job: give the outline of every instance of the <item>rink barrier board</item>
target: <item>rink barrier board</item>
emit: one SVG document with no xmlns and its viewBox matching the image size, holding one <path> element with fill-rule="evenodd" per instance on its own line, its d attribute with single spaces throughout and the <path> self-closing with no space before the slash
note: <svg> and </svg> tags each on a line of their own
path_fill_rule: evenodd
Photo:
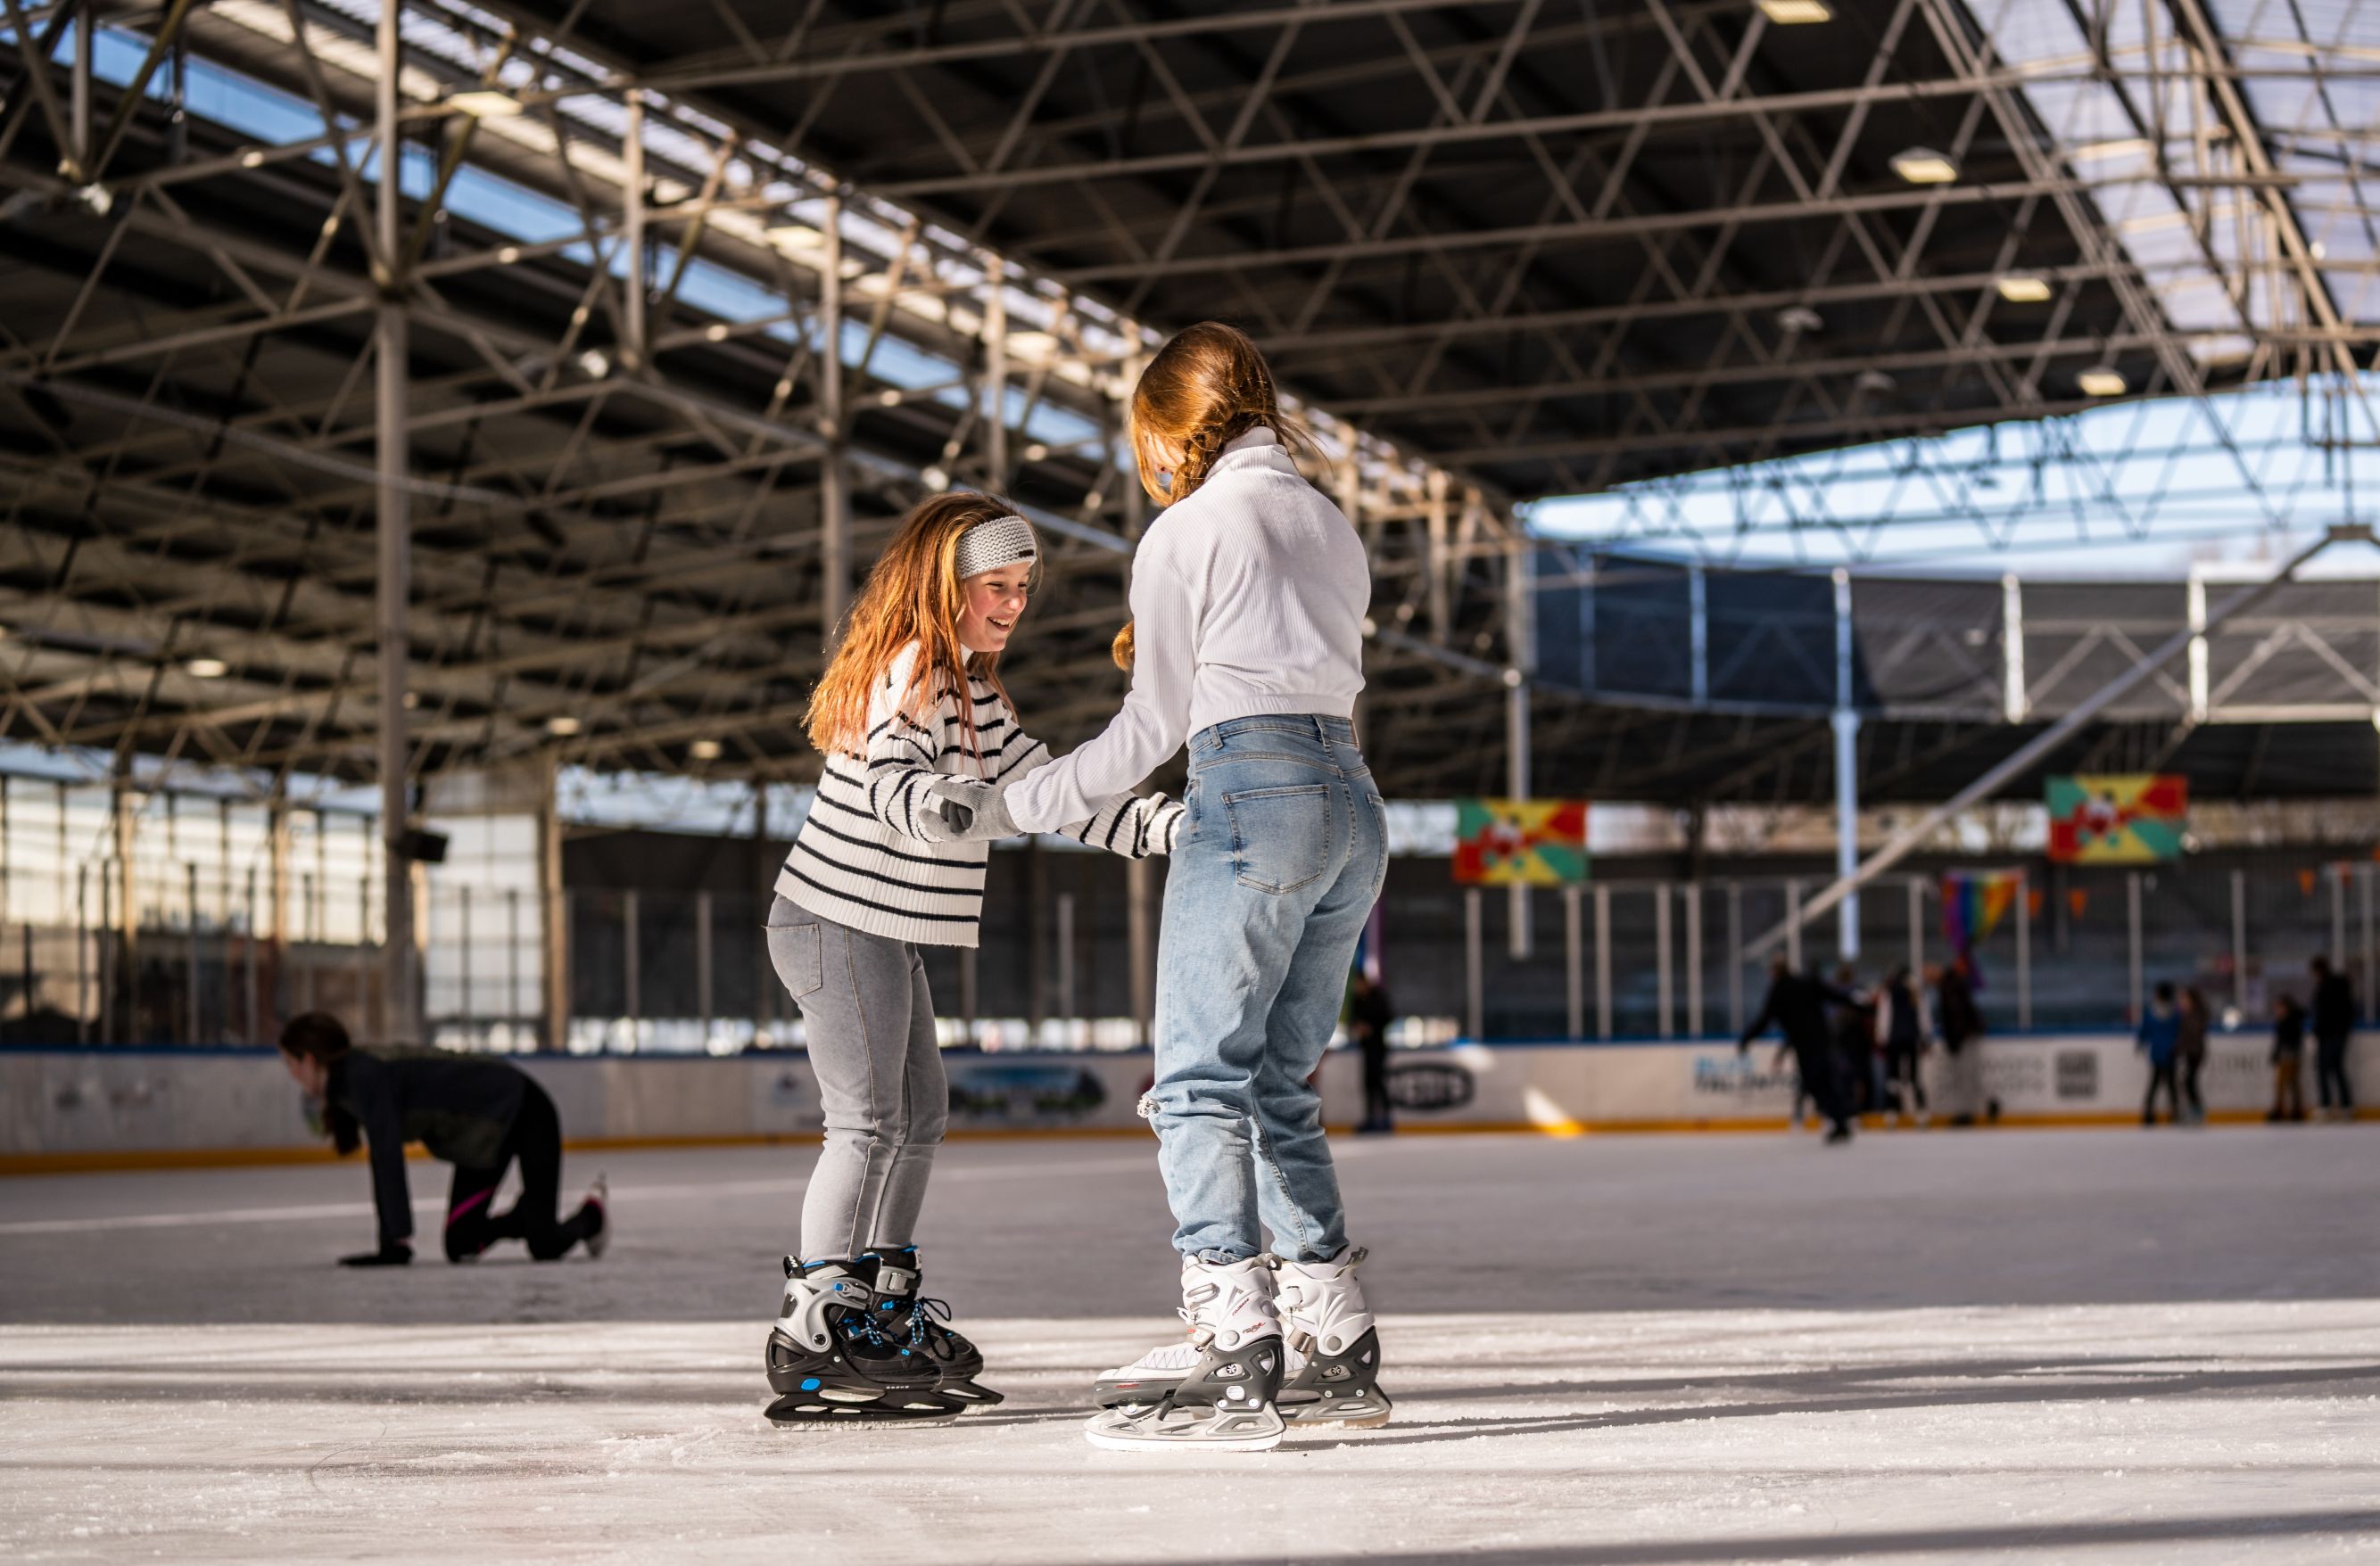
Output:
<svg viewBox="0 0 2380 1566">
<path fill-rule="evenodd" d="M 277 1051 L 99 1049 L 0 1050 L 0 1174 L 303 1161 L 330 1155 L 308 1132 Z M 1390 1077 L 1400 1132 L 1524 1132 L 1560 1135 L 1777 1130 L 1788 1122 L 1795 1084 L 1765 1039 L 1742 1056 L 1729 1040 L 1662 1043 L 1461 1045 L 1396 1053 Z M 512 1057 L 553 1097 L 572 1146 L 586 1148 L 744 1146 L 817 1139 L 820 1125 L 815 1084 L 803 1055 Z M 945 1059 L 952 1085 L 951 1139 L 1149 1135 L 1133 1107 L 1151 1078 L 1152 1056 L 1142 1052 L 1073 1055 L 953 1053 Z M 2148 1067 L 2121 1033 L 1998 1037 L 1983 1041 L 1967 1090 L 1999 1099 L 2004 1125 L 2113 1125 L 2137 1122 Z M 2272 1088 L 2266 1037 L 2243 1033 L 2214 1038 L 2203 1081 L 2213 1121 L 2259 1121 Z M 1326 1123 L 1350 1126 L 1361 1114 L 1360 1062 L 1352 1050 L 1330 1054 L 1321 1072 Z M 1961 1086 L 1937 1050 L 1926 1061 L 1936 1124 L 1958 1112 Z M 2371 1102 L 2380 1099 L 2380 1035 L 2359 1035 L 2349 1068 Z M 2309 1102 L 2314 1098 L 2311 1060 L 2303 1070 Z"/>
</svg>

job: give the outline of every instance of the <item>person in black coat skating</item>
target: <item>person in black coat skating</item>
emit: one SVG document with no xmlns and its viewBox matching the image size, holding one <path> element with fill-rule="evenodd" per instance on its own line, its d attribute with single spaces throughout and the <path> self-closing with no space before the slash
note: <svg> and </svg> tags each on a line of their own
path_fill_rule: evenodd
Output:
<svg viewBox="0 0 2380 1566">
<path fill-rule="evenodd" d="M 1773 1025 L 1779 1028 L 1794 1053 L 1803 1086 L 1831 1128 L 1826 1139 L 1830 1145 L 1849 1141 L 1852 1132 L 1830 1052 L 1831 1007 L 1856 1006 L 1856 998 L 1812 974 L 1795 975 L 1784 955 L 1772 958 L 1769 987 L 1759 1012 L 1739 1039 L 1739 1054 L 1748 1051 L 1753 1039 Z"/>
</svg>

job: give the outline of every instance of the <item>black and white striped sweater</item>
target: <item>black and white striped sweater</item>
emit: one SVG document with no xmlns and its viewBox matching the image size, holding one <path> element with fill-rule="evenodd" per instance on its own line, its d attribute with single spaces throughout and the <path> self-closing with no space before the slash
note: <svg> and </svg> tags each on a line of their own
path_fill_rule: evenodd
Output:
<svg viewBox="0 0 2380 1566">
<path fill-rule="evenodd" d="M 965 947 L 976 946 L 989 844 L 943 841 L 941 817 L 928 808 L 931 783 L 943 775 L 1009 783 L 1053 759 L 1045 744 L 1022 733 L 1014 713 L 989 681 L 977 674 L 968 678 L 976 734 L 971 747 L 954 692 L 944 687 L 929 713 L 899 710 L 918 649 L 914 642 L 894 660 L 870 702 L 865 755 L 832 752 L 822 773 L 815 803 L 775 882 L 776 892 L 813 914 L 869 933 L 910 942 Z M 1171 850 L 1184 810 L 1179 801 L 1123 794 L 1109 800 L 1088 819 L 1059 829 L 1078 841 L 1135 858 Z"/>
</svg>

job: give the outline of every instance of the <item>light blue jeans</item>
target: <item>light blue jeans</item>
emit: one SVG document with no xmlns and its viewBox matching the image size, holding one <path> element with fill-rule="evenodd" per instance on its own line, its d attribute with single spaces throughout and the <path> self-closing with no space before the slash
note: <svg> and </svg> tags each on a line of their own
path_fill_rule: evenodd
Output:
<svg viewBox="0 0 2380 1566">
<path fill-rule="evenodd" d="M 1335 1029 L 1360 931 L 1381 890 L 1386 866 L 1385 809 L 1344 718 L 1255 715 L 1206 728 L 1190 741 L 1187 816 L 1168 866 L 1156 999 L 1156 1079 L 1149 1095 L 1180 1253 L 1213 1262 L 1243 1261 L 1261 1249 L 1260 1219 L 1285 1259 L 1328 1261 L 1345 1248 L 1343 1208 L 1314 1088 L 1308 1085 Z"/>
</svg>

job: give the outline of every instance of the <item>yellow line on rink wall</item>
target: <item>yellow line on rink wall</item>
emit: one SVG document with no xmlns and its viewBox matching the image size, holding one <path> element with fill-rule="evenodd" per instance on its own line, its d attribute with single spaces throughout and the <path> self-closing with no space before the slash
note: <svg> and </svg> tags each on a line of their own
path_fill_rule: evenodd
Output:
<svg viewBox="0 0 2380 1566">
<path fill-rule="evenodd" d="M 135 1149 L 0 1153 L 0 1177 L 315 1164 L 341 1161 L 326 1145 L 257 1147 Z M 1442 1123 L 1407 1119 L 1397 1127 L 1397 1135 L 1535 1135 L 1560 1138 L 1603 1135 L 1702 1134 L 1781 1134 L 1791 1123 L 1781 1116 L 1760 1119 Z M 818 1134 L 741 1134 L 566 1139 L 566 1148 L 583 1152 L 720 1148 L 772 1146 L 816 1146 Z M 1903 1132 L 2010 1128 L 2107 1128 L 2139 1124 L 2138 1115 L 2116 1111 L 2082 1113 L 2002 1115 L 1998 1121 L 1959 1127 L 1937 1120 L 1928 1127 L 1893 1126 L 1885 1116 L 1864 1117 L 1861 1130 L 1880 1135 Z M 953 1142 L 980 1142 L 1153 1139 L 1146 1126 L 1124 1127 L 1037 1127 L 953 1130 L 947 1139 Z M 2207 1117 L 2212 1125 L 2265 1124 L 2261 1111 L 2216 1111 Z M 2357 1121 L 2380 1120 L 2380 1108 L 2358 1109 Z M 407 1147 L 408 1158 L 426 1160 L 428 1155 L 418 1145 Z M 1353 1126 L 1330 1126 L 1333 1135 L 1353 1135 Z"/>
</svg>

